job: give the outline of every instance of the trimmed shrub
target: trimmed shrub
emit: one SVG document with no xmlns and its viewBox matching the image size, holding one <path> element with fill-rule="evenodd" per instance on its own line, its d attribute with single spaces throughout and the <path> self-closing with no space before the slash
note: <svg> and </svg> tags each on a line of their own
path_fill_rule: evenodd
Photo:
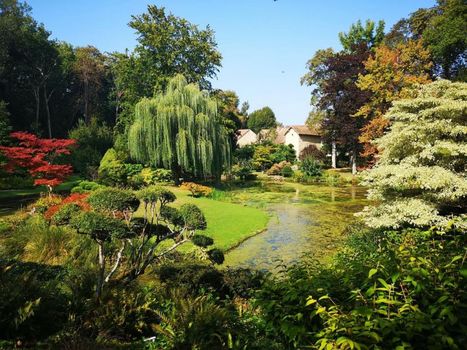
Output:
<svg viewBox="0 0 467 350">
<path fill-rule="evenodd" d="M 82 193 L 80 194 L 91 192 L 101 188 L 102 188 L 106 187 L 96 182 L 84 180 L 79 182 L 77 186 L 76 186 L 71 189 L 71 193 Z"/>
<path fill-rule="evenodd" d="M 216 248 L 208 251 L 208 255 L 211 260 L 215 263 L 218 264 L 222 264 L 224 261 L 224 255 L 222 251 L 222 250 Z"/>
<path fill-rule="evenodd" d="M 214 243 L 214 240 L 210 237 L 204 235 L 196 234 L 195 234 L 191 239 L 193 243 L 197 246 L 206 248 Z"/>
<path fill-rule="evenodd" d="M 89 196 L 88 201 L 91 206 L 96 210 L 114 212 L 114 211 L 121 212 L 130 211 L 134 211 L 138 208 L 140 203 L 138 199 L 133 192 L 129 190 L 125 190 L 114 188 L 104 188 L 95 191 Z"/>
<path fill-rule="evenodd" d="M 190 191 L 192 196 L 195 197 L 207 197 L 211 194 L 213 190 L 210 187 L 198 184 L 191 182 L 183 182 L 180 187 L 189 191 Z"/>
<path fill-rule="evenodd" d="M 187 203 L 180 206 L 180 213 L 184 221 L 185 227 L 189 230 L 202 230 L 206 229 L 207 225 L 205 217 L 203 213 L 196 205 Z"/>
</svg>

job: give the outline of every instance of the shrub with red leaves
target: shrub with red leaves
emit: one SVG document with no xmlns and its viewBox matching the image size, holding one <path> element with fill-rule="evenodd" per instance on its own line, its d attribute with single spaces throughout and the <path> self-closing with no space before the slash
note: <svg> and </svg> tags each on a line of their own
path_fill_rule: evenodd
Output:
<svg viewBox="0 0 467 350">
<path fill-rule="evenodd" d="M 79 205 L 83 211 L 89 211 L 91 208 L 89 204 L 86 200 L 89 195 L 88 193 L 82 193 L 84 194 L 77 193 L 73 193 L 63 199 L 59 204 L 54 205 L 47 209 L 47 210 L 44 214 L 45 218 L 50 220 L 53 216 L 56 213 L 66 204 L 73 203 Z"/>
<path fill-rule="evenodd" d="M 47 186 L 49 190 L 63 182 L 66 177 L 72 174 L 72 166 L 68 164 L 53 164 L 57 157 L 61 155 L 66 155 L 71 153 L 71 149 L 77 142 L 72 139 L 42 139 L 30 133 L 24 132 L 14 132 L 9 135 L 20 142 L 18 146 L 0 146 L 0 150 L 8 160 L 7 164 L 4 167 L 6 171 L 12 172 L 17 168 L 25 168 L 33 178 L 35 185 L 43 185 Z"/>
</svg>

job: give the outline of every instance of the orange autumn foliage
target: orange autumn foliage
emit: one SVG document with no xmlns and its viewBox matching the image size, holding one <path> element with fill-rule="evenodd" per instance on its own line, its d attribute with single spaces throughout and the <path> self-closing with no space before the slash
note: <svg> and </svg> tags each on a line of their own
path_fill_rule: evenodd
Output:
<svg viewBox="0 0 467 350">
<path fill-rule="evenodd" d="M 423 47 L 421 41 L 410 40 L 406 43 L 402 43 L 393 48 L 383 45 L 376 48 L 374 53 L 369 57 L 365 63 L 366 74 L 358 76 L 357 86 L 362 90 L 371 92 L 371 99 L 359 109 L 355 116 L 369 119 L 368 123 L 362 128 L 362 133 L 358 140 L 364 145 L 361 155 L 367 158 L 370 165 L 375 162 L 378 152 L 377 147 L 371 142 L 383 135 L 390 123 L 384 116 L 393 101 L 411 97 L 416 88 L 421 84 L 429 83 L 431 79 L 429 74 L 433 64 L 428 50 Z"/>
</svg>

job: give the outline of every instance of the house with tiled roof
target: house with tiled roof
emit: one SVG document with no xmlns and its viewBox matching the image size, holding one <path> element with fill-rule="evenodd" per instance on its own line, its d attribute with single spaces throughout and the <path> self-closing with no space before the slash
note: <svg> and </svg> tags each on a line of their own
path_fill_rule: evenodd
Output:
<svg viewBox="0 0 467 350">
<path fill-rule="evenodd" d="M 296 153 L 297 159 L 299 158 L 301 153 L 304 149 L 310 145 L 314 145 L 318 148 L 322 148 L 322 138 L 320 133 L 318 129 L 312 128 L 306 125 L 293 125 L 295 126 L 290 126 L 284 135 L 284 142 L 282 143 L 289 145 L 289 144 L 293 145 Z"/>
<path fill-rule="evenodd" d="M 246 145 L 252 144 L 269 140 L 277 144 L 293 145 L 298 160 L 299 159 L 301 152 L 308 146 L 312 144 L 318 148 L 322 148 L 322 140 L 321 135 L 318 129 L 312 128 L 306 125 L 295 125 L 293 126 L 280 126 L 274 129 L 262 129 L 256 135 L 251 129 L 241 129 L 237 131 L 237 146 L 242 147 Z"/>
</svg>

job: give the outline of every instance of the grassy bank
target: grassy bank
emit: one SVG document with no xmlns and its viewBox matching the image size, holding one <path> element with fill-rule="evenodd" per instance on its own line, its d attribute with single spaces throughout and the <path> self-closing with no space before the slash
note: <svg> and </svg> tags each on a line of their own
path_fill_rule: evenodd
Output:
<svg viewBox="0 0 467 350">
<path fill-rule="evenodd" d="M 177 197 L 177 199 L 174 205 L 179 206 L 185 203 L 192 203 L 198 206 L 202 210 L 206 217 L 207 223 L 207 229 L 202 233 L 213 238 L 215 247 L 225 251 L 237 245 L 247 238 L 252 236 L 265 229 L 269 219 L 268 214 L 263 210 L 239 204 L 228 203 L 206 198 L 194 198 L 190 196 L 188 191 L 175 187 L 170 187 L 170 190 L 174 192 Z M 136 214 L 142 215 L 141 207 Z M 188 245 L 183 248 L 189 250 L 190 246 Z"/>
</svg>

